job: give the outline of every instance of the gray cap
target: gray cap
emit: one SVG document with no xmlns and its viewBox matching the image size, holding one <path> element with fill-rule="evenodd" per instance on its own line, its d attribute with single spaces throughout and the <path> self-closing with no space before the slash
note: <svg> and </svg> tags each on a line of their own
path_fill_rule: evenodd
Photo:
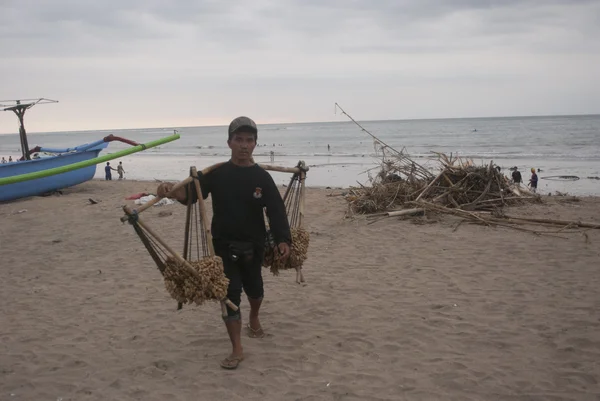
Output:
<svg viewBox="0 0 600 401">
<path fill-rule="evenodd" d="M 251 132 L 257 134 L 257 127 L 254 121 L 246 116 L 241 116 L 236 118 L 230 123 L 228 131 L 230 135 L 233 134 L 242 128 L 247 128 Z"/>
</svg>

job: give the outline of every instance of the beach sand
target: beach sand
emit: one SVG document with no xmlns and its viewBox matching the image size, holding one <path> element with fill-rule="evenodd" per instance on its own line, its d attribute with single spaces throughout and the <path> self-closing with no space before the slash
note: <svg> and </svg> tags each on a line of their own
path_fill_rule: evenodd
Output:
<svg viewBox="0 0 600 401">
<path fill-rule="evenodd" d="M 156 182 L 111 181 L 95 180 L 64 191 L 62 196 L 37 197 L 0 205 L 0 400 L 476 400 L 600 400 L 600 230 L 568 235 L 563 238 L 464 224 L 453 232 L 457 219 L 429 217 L 425 225 L 392 217 L 369 225 L 365 218 L 345 219 L 346 203 L 342 197 L 328 196 L 332 190 L 308 189 L 306 203 L 306 224 L 312 236 L 305 268 L 306 285 L 296 285 L 294 272 L 284 272 L 277 278 L 264 269 L 266 292 L 261 321 L 269 337 L 258 339 L 243 338 L 246 358 L 235 372 L 219 368 L 219 361 L 231 351 L 218 304 L 185 307 L 180 311 L 165 290 L 158 270 L 130 225 L 120 223 L 125 196 L 143 191 L 155 192 Z M 600 222 L 600 198 L 582 198 L 580 202 L 557 202 L 555 197 L 544 204 L 510 208 L 510 214 Z M 142 215 L 177 251 L 182 249 L 185 208 L 177 204 L 153 208 Z M 242 313 L 247 322 L 248 302 L 243 298 Z M 160 211 L 171 211 L 172 215 L 159 218 Z M 101 201 L 92 206 L 87 198 Z"/>
</svg>

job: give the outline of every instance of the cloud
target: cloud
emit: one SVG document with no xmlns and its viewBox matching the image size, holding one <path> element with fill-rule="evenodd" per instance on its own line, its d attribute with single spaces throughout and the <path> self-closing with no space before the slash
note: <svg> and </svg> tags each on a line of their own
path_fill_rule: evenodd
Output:
<svg viewBox="0 0 600 401">
<path fill-rule="evenodd" d="M 269 120 L 280 118 L 299 121 L 332 119 L 331 104 L 344 98 L 360 107 L 361 118 L 386 118 L 521 114 L 543 111 L 546 104 L 550 112 L 572 112 L 591 112 L 600 101 L 597 67 L 600 53 L 600 2 L 579 0 L 563 1 L 527 0 L 295 0 L 217 1 L 107 0 L 102 3 L 82 0 L 3 0 L 0 4 L 0 51 L 3 56 L 0 74 L 4 78 L 1 98 L 47 96 L 69 104 L 69 114 L 62 106 L 43 118 L 46 126 L 63 128 L 71 123 L 88 128 L 128 126 L 199 124 L 236 114 L 229 110 L 247 108 Z M 433 102 L 429 109 L 407 102 L 401 110 L 386 105 L 398 101 L 397 90 L 410 88 L 411 97 L 455 99 L 454 105 Z M 526 105 L 512 108 L 524 87 L 528 87 Z M 0 132 L 13 132 L 13 126 L 0 113 Z M 353 88 L 362 96 L 373 97 L 363 102 L 352 98 Z M 551 84 L 563 99 L 552 99 Z M 73 109 L 79 117 L 75 123 Z"/>
</svg>

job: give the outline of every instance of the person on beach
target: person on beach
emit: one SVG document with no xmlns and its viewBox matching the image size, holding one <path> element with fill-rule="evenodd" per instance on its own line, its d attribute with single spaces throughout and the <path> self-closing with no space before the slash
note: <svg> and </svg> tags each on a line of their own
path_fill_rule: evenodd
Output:
<svg viewBox="0 0 600 401">
<path fill-rule="evenodd" d="M 13 162 L 12 156 L 9 156 L 8 162 L 11 163 L 9 162 Z"/>
<path fill-rule="evenodd" d="M 2 157 L 1 162 L 3 164 L 7 163 L 7 162 L 5 158 L 6 157 Z"/>
<path fill-rule="evenodd" d="M 512 173 L 512 177 L 515 184 L 520 184 L 522 181 L 522 177 L 520 172 L 517 167 L 515 167 L 513 172 Z"/>
<path fill-rule="evenodd" d="M 105 180 L 112 180 L 112 174 L 111 170 L 117 170 L 112 167 L 111 167 L 109 162 L 107 162 L 105 168 Z"/>
<path fill-rule="evenodd" d="M 531 168 L 531 172 L 532 174 L 529 182 L 529 186 L 531 187 L 533 193 L 536 193 L 538 181 L 538 176 L 537 176 L 535 168 Z"/>
<path fill-rule="evenodd" d="M 121 180 L 123 179 L 123 175 L 125 172 L 122 163 L 123 162 L 119 162 L 119 164 L 117 168 L 117 171 L 119 175 L 119 180 Z"/>
<path fill-rule="evenodd" d="M 285 260 L 290 255 L 291 234 L 283 200 L 270 174 L 254 162 L 252 154 L 256 144 L 258 131 L 255 122 L 247 117 L 238 117 L 231 122 L 228 129 L 228 144 L 231 151 L 231 157 L 229 161 L 204 175 L 201 172 L 198 176 L 203 194 L 196 194 L 196 190 L 190 190 L 188 195 L 185 186 L 169 196 L 186 205 L 189 195 L 194 203 L 198 196 L 207 197 L 212 194 L 213 216 L 211 228 L 215 253 L 223 259 L 224 272 L 229 281 L 227 297 L 239 308 L 243 288 L 250 305 L 250 312 L 247 333 L 251 338 L 261 338 L 265 335 L 259 320 L 259 312 L 264 294 L 262 271 L 266 233 L 263 208 L 266 207 L 272 233 L 281 256 Z M 223 318 L 232 346 L 232 353 L 221 361 L 221 367 L 227 369 L 236 369 L 244 358 L 241 340 L 242 320 L 240 310 L 235 311 L 227 306 L 227 316 Z M 157 190 L 157 195 L 163 197 L 171 190 L 174 184 L 170 183 L 161 183 Z"/>
</svg>

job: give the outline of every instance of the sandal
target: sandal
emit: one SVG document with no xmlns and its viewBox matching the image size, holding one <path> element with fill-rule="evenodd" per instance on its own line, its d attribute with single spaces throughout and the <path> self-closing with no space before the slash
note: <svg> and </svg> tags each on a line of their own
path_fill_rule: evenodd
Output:
<svg viewBox="0 0 600 401">
<path fill-rule="evenodd" d="M 220 366 L 225 369 L 232 370 L 237 368 L 240 362 L 244 360 L 243 356 L 229 356 L 220 362 Z"/>
<path fill-rule="evenodd" d="M 262 328 L 256 329 L 256 330 L 251 328 L 250 324 L 247 324 L 247 328 L 248 336 L 251 338 L 264 338 L 265 336 L 265 334 Z"/>
</svg>

